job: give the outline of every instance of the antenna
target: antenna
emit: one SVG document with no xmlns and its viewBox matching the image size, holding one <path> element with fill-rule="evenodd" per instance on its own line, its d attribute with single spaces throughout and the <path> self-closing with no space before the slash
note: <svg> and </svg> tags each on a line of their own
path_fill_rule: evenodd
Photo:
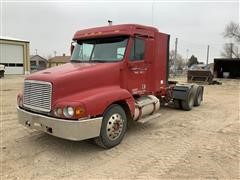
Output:
<svg viewBox="0 0 240 180">
<path fill-rule="evenodd" d="M 112 21 L 110 20 L 108 20 L 108 25 L 111 26 L 112 25 Z"/>
<path fill-rule="evenodd" d="M 154 2 L 156 1 L 153 0 L 152 3 L 152 15 L 151 13 L 152 16 L 151 17 L 152 25 L 154 25 Z"/>
</svg>

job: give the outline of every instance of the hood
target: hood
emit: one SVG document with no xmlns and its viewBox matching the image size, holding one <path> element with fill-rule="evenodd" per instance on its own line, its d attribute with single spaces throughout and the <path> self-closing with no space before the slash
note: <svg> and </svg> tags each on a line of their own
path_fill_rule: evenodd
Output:
<svg viewBox="0 0 240 180">
<path fill-rule="evenodd" d="M 119 85 L 120 72 L 119 63 L 68 63 L 63 65 L 51 68 L 41 71 L 32 74 L 25 78 L 28 80 L 36 80 L 50 82 L 52 83 L 53 91 L 53 97 L 52 95 L 53 100 L 68 96 L 68 95 L 72 95 L 79 92 L 101 87 Z"/>
<path fill-rule="evenodd" d="M 26 77 L 26 79 L 31 80 L 38 80 L 45 81 L 53 83 L 58 79 L 69 74 L 71 74 L 77 71 L 85 70 L 93 67 L 100 66 L 101 66 L 101 64 L 93 63 L 68 63 L 50 68 L 40 71 L 34 73 Z"/>
</svg>

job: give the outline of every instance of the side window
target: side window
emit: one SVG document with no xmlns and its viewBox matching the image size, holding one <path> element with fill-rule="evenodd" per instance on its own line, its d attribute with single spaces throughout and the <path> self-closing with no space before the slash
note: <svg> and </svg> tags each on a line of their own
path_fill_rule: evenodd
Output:
<svg viewBox="0 0 240 180">
<path fill-rule="evenodd" d="M 131 48 L 130 60 L 142 60 L 144 59 L 144 55 L 145 43 L 143 39 L 138 38 L 134 38 L 133 40 L 133 44 Z"/>
</svg>

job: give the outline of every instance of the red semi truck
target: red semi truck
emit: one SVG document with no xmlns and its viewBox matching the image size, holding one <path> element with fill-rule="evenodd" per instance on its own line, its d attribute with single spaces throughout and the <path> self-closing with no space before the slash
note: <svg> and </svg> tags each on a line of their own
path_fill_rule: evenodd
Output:
<svg viewBox="0 0 240 180">
<path fill-rule="evenodd" d="M 22 125 L 45 132 L 54 136 L 75 141 L 93 138 L 95 142 L 102 147 L 109 148 L 116 146 L 121 142 L 127 129 L 127 122 L 134 121 L 143 123 L 159 116 L 159 110 L 161 105 L 173 104 L 177 107 L 184 110 L 190 110 L 195 106 L 199 106 L 203 98 L 203 86 L 199 86 L 194 84 L 179 84 L 168 81 L 169 35 L 159 32 L 157 28 L 140 25 L 128 24 L 93 28 L 77 31 L 74 36 L 71 46 L 71 59 L 69 63 L 41 71 L 30 75 L 25 78 L 23 91 L 17 96 L 19 121 Z"/>
</svg>

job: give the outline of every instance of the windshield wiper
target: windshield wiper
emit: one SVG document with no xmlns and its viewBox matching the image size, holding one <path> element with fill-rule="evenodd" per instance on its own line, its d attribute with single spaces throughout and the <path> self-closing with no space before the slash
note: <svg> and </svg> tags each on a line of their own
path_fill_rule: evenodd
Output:
<svg viewBox="0 0 240 180">
<path fill-rule="evenodd" d="M 70 62 L 77 62 L 77 63 L 82 61 L 76 60 L 70 60 Z"/>
<path fill-rule="evenodd" d="M 70 62 L 77 63 L 89 63 L 91 61 L 87 61 L 75 60 L 70 60 Z"/>
<path fill-rule="evenodd" d="M 90 62 L 97 62 L 102 63 L 109 62 L 105 60 L 91 60 L 88 62 L 92 63 Z"/>
</svg>

